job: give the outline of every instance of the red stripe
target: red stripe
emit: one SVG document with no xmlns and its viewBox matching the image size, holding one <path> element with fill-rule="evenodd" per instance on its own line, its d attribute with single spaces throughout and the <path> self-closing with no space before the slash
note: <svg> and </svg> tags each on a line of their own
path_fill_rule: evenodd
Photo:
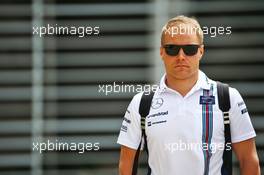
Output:
<svg viewBox="0 0 264 175">
<path fill-rule="evenodd" d="M 206 105 L 206 143 L 208 143 L 209 133 L 209 111 L 208 113 L 209 107 L 207 103 Z"/>
</svg>

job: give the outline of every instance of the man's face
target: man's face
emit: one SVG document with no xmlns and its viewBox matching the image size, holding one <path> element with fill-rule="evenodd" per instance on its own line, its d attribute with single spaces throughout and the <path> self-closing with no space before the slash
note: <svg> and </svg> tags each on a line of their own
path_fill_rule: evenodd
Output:
<svg viewBox="0 0 264 175">
<path fill-rule="evenodd" d="M 170 33 L 165 34 L 163 42 L 163 46 L 160 47 L 160 54 L 164 62 L 167 75 L 182 80 L 190 78 L 195 75 L 198 72 L 199 68 L 199 62 L 202 57 L 204 50 L 203 45 L 200 46 L 196 54 L 192 56 L 189 56 L 184 53 L 182 47 L 179 52 L 176 56 L 174 56 L 168 55 L 165 50 L 164 45 L 172 44 L 175 45 L 188 45 L 192 44 L 199 45 L 201 44 L 196 33 L 186 32 L 188 33 L 182 34 L 174 34 L 173 37 Z M 188 28 L 195 27 L 191 24 L 181 24 L 181 27 L 186 27 Z"/>
</svg>

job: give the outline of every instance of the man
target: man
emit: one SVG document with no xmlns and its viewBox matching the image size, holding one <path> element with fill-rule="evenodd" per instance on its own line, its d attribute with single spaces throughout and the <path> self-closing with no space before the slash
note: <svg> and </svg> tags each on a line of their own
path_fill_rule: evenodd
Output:
<svg viewBox="0 0 264 175">
<path fill-rule="evenodd" d="M 199 64 L 204 52 L 203 37 L 203 33 L 199 24 L 195 19 L 182 16 L 178 16 L 169 20 L 163 29 L 161 40 L 160 55 L 165 65 L 166 73 L 161 80 L 158 90 L 155 92 L 149 114 L 146 118 L 145 125 L 146 140 L 148 147 L 148 164 L 152 175 L 222 175 L 221 168 L 223 164 L 223 144 L 225 144 L 224 123 L 222 112 L 218 106 L 217 87 L 216 82 L 208 78 L 204 73 L 199 70 Z M 242 98 L 237 90 L 229 87 L 231 109 L 229 110 L 232 145 L 232 148 L 240 164 L 241 175 L 260 175 L 260 168 L 254 138 L 256 135 L 251 123 L 250 118 Z M 118 141 L 121 145 L 121 150 L 119 166 L 119 175 L 131 175 L 134 163 L 135 156 L 142 139 L 142 132 L 140 126 L 139 104 L 143 93 L 138 93 L 132 100 L 125 115 Z M 200 98 L 207 95 L 211 98 L 211 104 L 209 105 L 203 102 Z"/>
</svg>

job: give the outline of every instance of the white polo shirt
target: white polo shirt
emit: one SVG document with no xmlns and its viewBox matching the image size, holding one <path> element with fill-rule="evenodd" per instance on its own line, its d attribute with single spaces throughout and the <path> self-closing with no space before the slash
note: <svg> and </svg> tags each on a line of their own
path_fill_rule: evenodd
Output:
<svg viewBox="0 0 264 175">
<path fill-rule="evenodd" d="M 203 72 L 199 71 L 198 81 L 186 96 L 182 97 L 178 92 L 167 87 L 165 83 L 165 74 L 161 80 L 159 89 L 155 92 L 149 114 L 146 118 L 145 128 L 149 153 L 148 163 L 151 169 L 151 175 L 200 175 L 204 174 L 213 175 L 221 175 L 221 169 L 223 161 L 222 158 L 225 143 L 223 117 L 222 112 L 218 106 L 218 102 L 216 82 L 207 78 Z M 232 143 L 243 141 L 255 137 L 256 135 L 244 102 L 241 96 L 237 90 L 229 87 L 231 107 L 230 112 L 230 122 Z M 129 105 L 123 121 L 117 143 L 131 148 L 137 150 L 140 143 L 142 134 L 140 124 L 139 104 L 141 99 L 142 92 L 134 96 L 134 97 Z M 204 95 L 212 97 L 209 105 L 204 104 L 201 99 Z M 204 173 L 207 169 L 208 173 Z"/>
</svg>

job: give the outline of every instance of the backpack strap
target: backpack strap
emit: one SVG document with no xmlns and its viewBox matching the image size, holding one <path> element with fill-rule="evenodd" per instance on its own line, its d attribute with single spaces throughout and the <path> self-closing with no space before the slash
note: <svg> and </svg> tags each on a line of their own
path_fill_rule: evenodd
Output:
<svg viewBox="0 0 264 175">
<path fill-rule="evenodd" d="M 152 101 L 154 94 L 154 92 L 152 91 L 150 92 L 144 92 L 141 98 L 139 109 L 139 113 L 141 117 L 141 123 L 142 137 L 144 140 L 145 148 L 148 154 L 148 152 L 147 143 L 145 129 L 145 122 L 146 116 L 148 116 L 150 109 Z M 142 138 L 138 148 L 135 156 L 133 169 L 132 174 L 132 175 L 136 175 L 137 174 L 138 160 L 140 151 L 142 144 Z M 148 168 L 148 174 L 152 173 L 151 172 L 149 165 Z"/>
<path fill-rule="evenodd" d="M 224 125 L 225 143 L 225 147 L 223 155 L 223 164 L 221 168 L 221 175 L 232 175 L 232 154 L 231 141 L 230 122 L 229 115 L 229 111 L 231 107 L 230 103 L 229 86 L 220 82 L 217 82 L 217 90 L 219 107 L 222 112 L 223 112 Z M 227 149 L 227 145 L 229 144 L 229 149 Z"/>
</svg>

